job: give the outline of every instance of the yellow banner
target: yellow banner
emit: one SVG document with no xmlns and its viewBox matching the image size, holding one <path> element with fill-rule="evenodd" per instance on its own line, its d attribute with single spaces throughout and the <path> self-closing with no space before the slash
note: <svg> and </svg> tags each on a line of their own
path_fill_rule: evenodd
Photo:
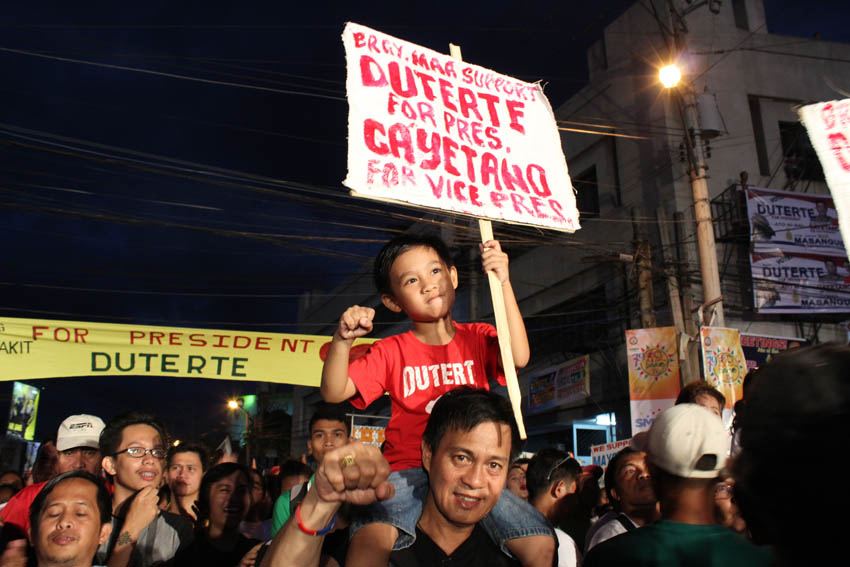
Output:
<svg viewBox="0 0 850 567">
<path fill-rule="evenodd" d="M 658 328 L 626 330 L 626 344 L 630 392 L 630 410 L 632 426 L 632 435 L 648 430 L 655 418 L 665 409 L 673 405 L 680 389 L 679 365 L 675 327 Z"/>
<path fill-rule="evenodd" d="M 108 375 L 144 375 L 274 382 L 319 387 L 325 354 L 330 346 L 331 337 L 325 336 L 119 324 L 0 317 L 0 381 L 60 377 Z M 352 359 L 360 356 L 375 339 L 359 339 L 351 353 Z"/>
<path fill-rule="evenodd" d="M 630 399 L 641 400 L 665 398 L 676 398 L 680 389 L 680 380 L 675 328 L 672 327 L 626 330 L 626 342 L 630 388 Z"/>
<path fill-rule="evenodd" d="M 741 345 L 740 332 L 736 329 L 712 327 L 701 327 L 701 334 L 703 354 L 704 372 L 707 381 L 720 391 L 726 398 L 726 408 L 732 408 L 735 402 L 742 397 L 743 380 L 747 372 L 747 366 Z"/>
</svg>

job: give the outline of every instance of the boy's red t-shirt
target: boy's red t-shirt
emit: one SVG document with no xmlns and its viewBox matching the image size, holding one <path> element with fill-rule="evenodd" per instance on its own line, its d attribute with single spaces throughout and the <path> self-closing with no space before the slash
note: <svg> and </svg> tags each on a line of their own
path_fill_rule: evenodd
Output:
<svg viewBox="0 0 850 567">
<path fill-rule="evenodd" d="M 445 345 L 426 345 L 415 337 L 411 331 L 383 339 L 373 344 L 364 356 L 352 362 L 349 367 L 349 376 L 359 391 L 350 401 L 357 409 L 364 409 L 387 391 L 392 401 L 391 417 L 386 430 L 384 455 L 394 471 L 421 466 L 421 438 L 434 403 L 444 393 L 460 385 L 489 389 L 488 379 L 496 379 L 500 384 L 505 385 L 504 374 L 499 363 L 500 355 L 496 330 L 492 325 L 481 323 L 455 324 L 456 333 L 451 342 Z"/>
</svg>

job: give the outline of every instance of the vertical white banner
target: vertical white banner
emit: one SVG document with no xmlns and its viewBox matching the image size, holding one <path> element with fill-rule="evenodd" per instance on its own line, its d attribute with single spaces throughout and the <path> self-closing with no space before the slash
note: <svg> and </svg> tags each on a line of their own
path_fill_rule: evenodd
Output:
<svg viewBox="0 0 850 567">
<path fill-rule="evenodd" d="M 833 197 L 838 215 L 840 232 L 845 243 L 850 241 L 850 178 L 850 99 L 839 100 L 805 106 L 800 111 L 801 120 L 805 126 L 823 168 L 828 186 Z"/>
</svg>

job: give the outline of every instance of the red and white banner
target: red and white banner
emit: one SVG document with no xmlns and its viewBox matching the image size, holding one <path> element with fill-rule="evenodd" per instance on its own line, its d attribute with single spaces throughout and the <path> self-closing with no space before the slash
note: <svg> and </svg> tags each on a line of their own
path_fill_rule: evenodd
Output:
<svg viewBox="0 0 850 567">
<path fill-rule="evenodd" d="M 839 225 L 844 242 L 850 242 L 850 190 L 850 99 L 808 105 L 800 109 L 800 116 L 820 161 L 838 213 Z"/>
<path fill-rule="evenodd" d="M 592 464 L 605 468 L 613 456 L 626 447 L 630 446 L 631 438 L 628 439 L 620 440 L 603 444 L 591 446 L 591 454 Z"/>
<path fill-rule="evenodd" d="M 539 85 L 520 81 L 350 22 L 342 32 L 347 60 L 347 91 L 349 106 L 349 135 L 348 174 L 343 183 L 357 196 L 424 207 L 496 220 L 538 226 L 571 232 L 580 228 L 575 200 L 552 109 Z"/>
</svg>

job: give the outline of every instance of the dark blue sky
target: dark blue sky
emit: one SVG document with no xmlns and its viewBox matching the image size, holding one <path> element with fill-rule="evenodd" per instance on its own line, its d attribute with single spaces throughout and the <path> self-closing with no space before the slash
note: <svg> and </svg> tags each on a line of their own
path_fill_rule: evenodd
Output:
<svg viewBox="0 0 850 567">
<path fill-rule="evenodd" d="M 84 3 L 3 3 L 0 10 L 0 233 L 5 269 L 0 279 L 0 315 L 309 333 L 310 325 L 294 328 L 297 297 L 308 289 L 324 292 L 372 256 L 381 243 L 418 216 L 413 210 L 382 208 L 350 197 L 340 183 L 345 174 L 346 115 L 344 54 L 340 36 L 345 21 L 351 20 L 444 52 L 451 41 L 462 46 L 465 60 L 526 80 L 543 80 L 554 107 L 585 82 L 585 49 L 630 1 L 593 2 L 486 2 L 254 3 L 160 2 L 92 7 Z M 190 380 L 95 378 L 34 381 L 45 388 L 38 433 L 45 436 L 66 414 L 89 410 L 106 417 L 140 403 L 160 413 L 181 436 L 199 435 L 216 421 L 219 405 L 231 392 L 253 391 L 253 384 Z M 806 37 L 819 30 L 823 39 L 848 41 L 847 8 L 840 2 L 767 1 L 769 30 Z"/>
</svg>

